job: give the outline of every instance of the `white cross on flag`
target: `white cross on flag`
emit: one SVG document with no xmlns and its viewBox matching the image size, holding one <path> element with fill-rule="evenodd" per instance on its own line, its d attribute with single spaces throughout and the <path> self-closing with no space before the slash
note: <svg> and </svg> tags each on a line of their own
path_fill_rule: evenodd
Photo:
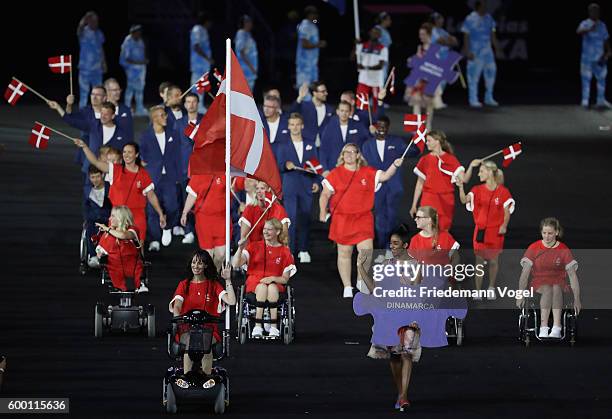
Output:
<svg viewBox="0 0 612 419">
<path fill-rule="evenodd" d="M 48 64 L 50 69 L 53 73 L 64 74 L 70 72 L 72 64 L 71 61 L 71 55 L 62 55 L 48 58 Z"/>
<path fill-rule="evenodd" d="M 366 94 L 362 93 L 358 93 L 356 96 L 356 107 L 360 110 L 368 110 L 369 106 L 369 96 Z"/>
<path fill-rule="evenodd" d="M 404 131 L 409 132 L 413 132 L 417 131 L 420 126 L 426 122 L 426 114 L 404 114 Z"/>
<path fill-rule="evenodd" d="M 199 94 L 205 93 L 210 91 L 212 86 L 209 80 L 209 72 L 207 72 L 199 78 L 196 82 L 196 89 Z"/>
<path fill-rule="evenodd" d="M 505 168 L 509 166 L 517 157 L 522 151 L 520 142 L 513 144 L 503 149 L 503 153 L 504 157 L 503 166 Z"/>
<path fill-rule="evenodd" d="M 323 172 L 323 168 L 321 164 L 316 158 L 314 158 L 307 160 L 304 164 L 304 169 L 305 169 L 315 174 L 322 174 Z"/>
<path fill-rule="evenodd" d="M 32 129 L 31 134 L 29 139 L 29 143 L 35 148 L 40 149 L 46 149 L 48 145 L 48 141 L 50 137 L 51 132 L 49 128 L 37 122 Z"/>
<path fill-rule="evenodd" d="M 11 81 L 8 86 L 4 96 L 10 105 L 14 106 L 18 100 L 22 97 L 24 93 L 28 90 L 23 83 L 13 77 Z"/>
<path fill-rule="evenodd" d="M 418 128 L 412 138 L 412 141 L 414 145 L 418 147 L 422 154 L 424 150 L 426 145 L 426 137 L 427 131 L 425 123 L 422 123 Z"/>
<path fill-rule="evenodd" d="M 231 131 L 230 154 L 231 173 L 236 176 L 249 177 L 265 182 L 270 186 L 277 196 L 282 197 L 282 185 L 275 157 L 254 99 L 237 58 L 232 50 L 231 55 L 231 90 L 227 83 L 227 75 L 222 81 L 215 99 L 200 123 L 203 128 L 198 131 L 194 139 L 195 144 L 190 160 L 190 171 L 191 175 L 217 173 L 221 174 L 225 173 L 226 116 L 227 91 L 231 91 L 230 112 L 231 116 L 229 126 Z"/>
</svg>

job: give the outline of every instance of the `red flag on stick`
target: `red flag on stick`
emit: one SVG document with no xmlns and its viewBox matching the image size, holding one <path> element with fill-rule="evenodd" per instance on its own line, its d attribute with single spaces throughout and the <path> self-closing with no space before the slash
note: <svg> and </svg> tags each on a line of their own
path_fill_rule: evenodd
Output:
<svg viewBox="0 0 612 419">
<path fill-rule="evenodd" d="M 308 160 L 304 163 L 304 169 L 316 174 L 322 174 L 323 172 L 323 168 L 321 164 L 317 159 L 313 158 Z"/>
<path fill-rule="evenodd" d="M 427 131 L 425 123 L 422 123 L 418 128 L 415 134 L 413 135 L 412 140 L 413 144 L 417 146 L 422 154 L 426 146 L 426 137 Z"/>
<path fill-rule="evenodd" d="M 40 149 L 46 149 L 48 145 L 48 141 L 50 137 L 51 130 L 47 127 L 37 122 L 32 129 L 31 134 L 29 139 L 29 143 L 35 148 Z"/>
<path fill-rule="evenodd" d="M 50 70 L 54 73 L 60 74 L 64 74 L 70 72 L 72 64 L 71 61 L 71 55 L 61 55 L 57 56 L 48 58 L 48 63 Z"/>
<path fill-rule="evenodd" d="M 356 105 L 358 109 L 363 110 L 368 110 L 369 108 L 369 96 L 363 93 L 358 93 L 356 96 Z"/>
<path fill-rule="evenodd" d="M 516 159 L 518 155 L 522 153 L 521 143 L 520 142 L 511 145 L 503 149 L 504 160 L 503 163 L 503 167 L 506 168 Z"/>
<path fill-rule="evenodd" d="M 404 114 L 404 131 L 409 132 L 414 132 L 418 130 L 421 125 L 425 123 L 427 118 L 425 114 Z"/>
<path fill-rule="evenodd" d="M 4 96 L 10 105 L 14 106 L 17 102 L 24 94 L 28 89 L 23 83 L 13 77 L 8 86 Z"/>
<path fill-rule="evenodd" d="M 231 137 L 231 164 L 233 175 L 242 176 L 248 176 L 265 182 L 270 186 L 277 196 L 282 197 L 281 180 L 276 161 L 252 94 L 236 57 L 232 50 L 231 57 L 232 82 L 231 91 L 231 117 L 230 121 Z M 194 140 L 194 148 L 190 161 L 190 170 L 192 174 L 225 173 L 224 159 L 225 153 L 225 110 L 228 87 L 224 78 L 217 95 L 201 122 L 202 129 L 197 130 Z"/>
<path fill-rule="evenodd" d="M 201 78 L 196 81 L 196 89 L 199 94 L 205 93 L 210 91 L 212 86 L 209 80 L 209 72 L 206 72 Z"/>
</svg>

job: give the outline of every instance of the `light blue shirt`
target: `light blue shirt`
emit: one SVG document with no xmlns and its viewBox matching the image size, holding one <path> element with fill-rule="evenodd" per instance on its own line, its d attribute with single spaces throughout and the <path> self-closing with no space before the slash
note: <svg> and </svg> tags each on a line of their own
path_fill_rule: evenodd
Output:
<svg viewBox="0 0 612 419">
<path fill-rule="evenodd" d="M 145 69 L 147 65 L 141 64 L 133 64 L 128 62 L 128 60 L 139 61 L 145 61 L 145 45 L 142 39 L 137 40 L 133 38 L 131 34 L 125 37 L 125 39 L 121 47 L 120 60 L 120 64 L 128 71 L 132 70 L 141 71 Z"/>
<path fill-rule="evenodd" d="M 79 36 L 80 52 L 78 68 L 82 71 L 87 72 L 101 72 L 102 70 L 103 45 L 105 41 L 105 37 L 100 29 L 95 30 L 91 30 L 87 24 L 83 29 Z"/>
<path fill-rule="evenodd" d="M 381 44 L 389 49 L 389 48 L 392 43 L 392 39 L 389 31 L 380 25 L 376 25 L 376 28 L 380 30 L 381 35 L 379 41 Z"/>
<path fill-rule="evenodd" d="M 258 52 L 256 43 L 250 32 L 241 29 L 236 32 L 234 43 L 235 43 L 235 49 L 238 60 L 247 79 L 257 76 L 258 62 Z M 253 73 L 250 68 L 245 62 L 244 57 L 246 57 L 256 71 Z M 243 55 L 243 50 L 245 50 Z"/>
<path fill-rule="evenodd" d="M 315 66 L 318 64 L 319 52 L 319 48 L 305 49 L 302 45 L 302 40 L 306 40 L 315 45 L 319 43 L 319 31 L 317 26 L 311 21 L 305 18 L 298 26 L 297 30 L 298 38 L 296 56 L 296 63 L 298 68 Z"/>
<path fill-rule="evenodd" d="M 469 34 L 469 49 L 476 57 L 484 55 L 482 54 L 492 53 L 491 34 L 496 29 L 496 23 L 489 13 L 481 17 L 477 12 L 473 11 L 466 18 L 461 28 L 461 32 Z"/>
<path fill-rule="evenodd" d="M 594 25 L 596 25 L 594 30 L 582 34 L 582 48 L 581 61 L 592 62 L 600 60 L 604 52 L 604 43 L 609 37 L 609 36 L 606 24 L 600 20 L 596 22 L 590 19 L 586 19 L 581 22 L 578 28 L 580 30 L 590 29 Z"/>
<path fill-rule="evenodd" d="M 449 34 L 445 29 L 437 27 L 434 27 L 432 31 L 431 42 L 432 44 L 436 43 L 437 44 L 439 39 L 441 38 L 445 38 L 449 36 Z M 439 53 L 441 54 L 445 54 L 449 51 L 449 47 L 444 45 L 440 45 L 441 49 L 440 47 Z M 442 57 L 445 55 L 441 55 Z"/>
<path fill-rule="evenodd" d="M 207 29 L 201 25 L 196 25 L 191 29 L 190 40 L 190 70 L 195 73 L 204 74 L 210 70 L 210 62 L 196 52 L 195 45 L 199 45 L 202 51 L 210 58 L 212 54 L 209 36 Z"/>
</svg>

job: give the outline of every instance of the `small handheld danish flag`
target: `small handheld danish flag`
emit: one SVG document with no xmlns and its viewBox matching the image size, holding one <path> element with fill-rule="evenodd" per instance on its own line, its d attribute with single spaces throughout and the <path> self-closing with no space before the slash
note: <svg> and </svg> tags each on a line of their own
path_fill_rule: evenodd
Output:
<svg viewBox="0 0 612 419">
<path fill-rule="evenodd" d="M 413 144 L 418 147 L 422 154 L 424 150 L 426 145 L 426 136 L 427 132 L 426 125 L 425 123 L 422 123 L 418 128 L 414 135 L 413 134 L 412 140 Z"/>
<path fill-rule="evenodd" d="M 29 139 L 29 143 L 35 148 L 40 149 L 46 149 L 48 145 L 48 141 L 50 137 L 51 132 L 49 128 L 37 122 L 32 129 L 31 134 Z"/>
<path fill-rule="evenodd" d="M 426 114 L 404 114 L 404 131 L 409 132 L 414 132 L 418 130 L 421 125 L 425 123 L 427 119 Z"/>
<path fill-rule="evenodd" d="M 315 174 L 319 174 L 319 175 L 323 173 L 323 168 L 321 164 L 317 159 L 313 158 L 308 160 L 304 163 L 304 169 Z"/>
<path fill-rule="evenodd" d="M 503 166 L 505 168 L 509 166 L 517 157 L 518 155 L 522 153 L 522 149 L 521 144 L 520 142 L 513 144 L 503 149 L 503 153 L 504 157 Z"/>
<path fill-rule="evenodd" d="M 64 74 L 70 72 L 72 66 L 71 59 L 72 55 L 61 55 L 57 56 L 48 58 L 48 63 L 50 70 L 54 73 L 60 74 Z"/>
<path fill-rule="evenodd" d="M 360 110 L 368 110 L 369 108 L 369 98 L 367 94 L 362 93 L 358 93 L 356 96 L 356 107 Z"/>
<path fill-rule="evenodd" d="M 212 86 L 209 80 L 209 72 L 207 72 L 199 78 L 196 82 L 196 89 L 199 94 L 205 93 L 210 91 Z"/>
<path fill-rule="evenodd" d="M 5 92 L 4 96 L 10 105 L 14 106 L 17 102 L 24 94 L 28 89 L 23 83 L 13 77 L 7 88 Z"/>
</svg>

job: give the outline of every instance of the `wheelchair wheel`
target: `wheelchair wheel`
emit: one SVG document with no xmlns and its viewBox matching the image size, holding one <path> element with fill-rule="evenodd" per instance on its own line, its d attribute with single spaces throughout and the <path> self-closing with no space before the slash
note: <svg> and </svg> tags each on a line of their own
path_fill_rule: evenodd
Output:
<svg viewBox="0 0 612 419">
<path fill-rule="evenodd" d="M 237 338 L 241 344 L 245 344 L 244 343 L 246 339 L 246 334 L 243 341 L 242 335 L 242 331 L 243 327 L 242 323 L 244 307 L 244 284 L 240 288 L 238 304 L 236 304 L 237 334 Z"/>
<path fill-rule="evenodd" d="M 527 316 L 523 314 L 522 313 L 519 317 L 519 337 L 518 335 L 519 342 L 524 343 L 528 339 L 527 324 Z"/>
<path fill-rule="evenodd" d="M 171 383 L 166 384 L 166 397 L 167 395 L 166 412 L 169 413 L 173 414 L 177 413 L 178 409 L 177 402 L 176 404 L 176 399 Z"/>
<path fill-rule="evenodd" d="M 247 333 L 247 326 L 245 325 L 241 325 L 239 328 L 239 342 L 240 344 L 244 344 L 246 343 Z"/>
<path fill-rule="evenodd" d="M 147 310 L 147 334 L 148 338 L 154 338 L 156 335 L 156 328 L 155 313 L 155 309 L 153 306 L 149 306 Z"/>
<path fill-rule="evenodd" d="M 86 228 L 84 223 L 80 239 L 80 245 L 79 249 L 80 261 L 79 271 L 80 275 L 85 275 L 87 271 L 88 254 L 87 243 Z"/>
<path fill-rule="evenodd" d="M 461 319 L 457 319 L 455 320 L 456 324 L 456 346 L 462 346 L 463 342 L 464 334 L 464 325 L 462 320 Z"/>
<path fill-rule="evenodd" d="M 94 336 L 97 338 L 101 338 L 103 335 L 103 313 L 104 307 L 99 302 L 95 307 L 95 313 L 94 332 Z"/>
<path fill-rule="evenodd" d="M 214 410 L 215 414 L 224 414 L 226 405 L 225 401 L 226 393 L 225 386 L 222 382 L 222 384 L 220 384 L 220 388 L 214 404 Z"/>
<path fill-rule="evenodd" d="M 577 333 L 576 316 L 570 313 L 566 313 L 566 332 L 568 340 L 569 345 L 572 347 L 575 345 L 576 341 Z"/>
</svg>

